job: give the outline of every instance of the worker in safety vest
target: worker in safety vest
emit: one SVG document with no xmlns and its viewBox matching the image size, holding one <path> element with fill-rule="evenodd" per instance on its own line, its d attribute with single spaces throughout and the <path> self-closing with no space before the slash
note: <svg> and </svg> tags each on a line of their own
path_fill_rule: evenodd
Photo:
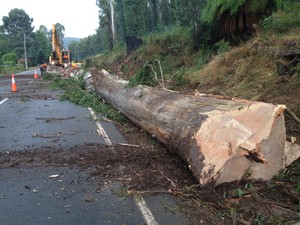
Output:
<svg viewBox="0 0 300 225">
<path fill-rule="evenodd" d="M 44 63 L 40 66 L 41 75 L 43 76 L 43 72 L 46 71 L 47 67 L 47 65 L 48 64 Z"/>
<path fill-rule="evenodd" d="M 40 67 L 41 75 L 43 76 L 44 71 L 46 70 L 47 66 L 44 62 Z"/>
</svg>

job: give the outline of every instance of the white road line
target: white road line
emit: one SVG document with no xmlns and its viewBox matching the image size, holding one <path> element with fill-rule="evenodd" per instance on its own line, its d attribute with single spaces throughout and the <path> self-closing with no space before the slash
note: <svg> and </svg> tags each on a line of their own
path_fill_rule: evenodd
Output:
<svg viewBox="0 0 300 225">
<path fill-rule="evenodd" d="M 135 198 L 136 205 L 138 206 L 147 225 L 158 225 L 158 224 L 150 210 L 147 205 L 145 201 L 142 197 L 138 198 Z"/>
<path fill-rule="evenodd" d="M 158 225 L 158 224 L 150 210 L 147 205 L 145 201 L 142 197 L 135 199 L 135 202 L 141 212 L 145 222 L 146 222 L 147 225 Z M 97 121 L 97 117 L 95 113 L 91 107 L 88 108 L 92 116 L 95 121 L 98 128 L 97 133 L 98 131 L 99 135 L 103 137 L 106 144 L 109 148 L 113 150 L 114 153 L 116 153 L 111 141 L 110 140 L 108 136 L 103 127 L 99 121 Z"/>
<path fill-rule="evenodd" d="M 8 100 L 8 98 L 6 98 L 0 102 L 0 105 L 4 103 L 4 102 Z"/>
<path fill-rule="evenodd" d="M 103 127 L 99 121 L 97 121 L 97 117 L 95 113 L 92 108 L 88 107 L 90 108 L 88 108 L 92 116 L 95 121 L 96 125 L 97 125 L 98 129 L 97 131 L 100 136 L 102 136 L 107 146 L 112 150 L 113 150 L 114 153 L 116 153 L 111 141 L 110 140 L 108 136 Z"/>
</svg>

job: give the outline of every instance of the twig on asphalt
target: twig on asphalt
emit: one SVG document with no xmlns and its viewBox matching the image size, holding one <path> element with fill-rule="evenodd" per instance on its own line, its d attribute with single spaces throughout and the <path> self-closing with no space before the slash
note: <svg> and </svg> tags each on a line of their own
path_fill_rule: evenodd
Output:
<svg viewBox="0 0 300 225">
<path fill-rule="evenodd" d="M 122 143 L 118 143 L 118 145 L 124 146 L 133 147 L 139 148 L 141 146 L 137 145 L 131 144 Z"/>
<path fill-rule="evenodd" d="M 67 116 L 69 117 L 65 117 L 53 118 L 49 118 L 37 117 L 34 119 L 39 120 L 46 120 L 46 122 L 55 121 L 66 120 L 70 119 L 74 119 L 76 117 L 72 116 Z"/>
<path fill-rule="evenodd" d="M 61 136 L 65 134 L 75 134 L 79 132 L 58 132 L 52 135 L 47 135 L 43 134 L 33 133 L 32 137 L 35 138 L 56 138 Z"/>
<path fill-rule="evenodd" d="M 36 99 L 51 100 L 59 99 L 59 97 L 55 96 L 36 96 L 28 95 L 24 95 L 24 97 L 26 97 Z"/>
</svg>

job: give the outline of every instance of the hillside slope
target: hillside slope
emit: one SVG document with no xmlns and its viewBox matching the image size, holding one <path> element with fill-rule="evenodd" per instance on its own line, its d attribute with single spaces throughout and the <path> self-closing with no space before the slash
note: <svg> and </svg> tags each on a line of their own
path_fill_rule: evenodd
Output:
<svg viewBox="0 0 300 225">
<path fill-rule="evenodd" d="M 131 81 L 132 85 L 143 84 L 154 86 L 161 85 L 162 74 L 167 87 L 183 92 L 191 92 L 195 91 L 251 100 L 269 102 L 279 104 L 284 104 L 300 118 L 300 34 L 300 29 L 279 35 L 263 33 L 248 42 L 232 48 L 227 52 L 214 56 L 204 65 L 197 64 L 206 54 L 202 52 L 195 54 L 182 50 L 183 46 L 177 45 L 178 49 L 172 48 L 164 42 L 153 42 L 130 54 L 118 53 L 104 54 L 89 60 L 88 64 L 102 68 Z M 294 224 L 299 221 L 300 211 L 299 204 L 300 188 L 299 184 L 300 158 L 268 182 L 244 180 L 237 182 L 226 183 L 214 188 L 201 188 L 195 183 L 183 183 L 180 178 L 185 177 L 182 169 L 173 168 L 164 155 L 159 158 L 161 165 L 173 175 L 175 171 L 179 172 L 170 178 L 185 186 L 181 190 L 171 188 L 167 191 L 181 197 L 184 202 L 181 209 L 189 215 L 193 224 L 271 224 Z M 300 125 L 290 114 L 286 113 L 286 125 L 288 136 L 296 136 L 299 143 L 300 135 Z M 147 180 L 155 190 L 164 190 L 158 183 L 152 180 L 160 176 L 151 174 L 151 178 Z M 151 193 L 149 186 L 143 186 L 142 193 Z M 130 191 L 134 194 L 136 186 L 131 184 Z M 136 165 L 144 164 L 139 161 Z M 133 162 L 127 158 L 126 161 Z M 153 161 L 157 162 L 157 158 Z"/>
<path fill-rule="evenodd" d="M 300 34 L 300 30 L 294 30 L 288 33 L 280 35 L 269 34 L 267 33 L 259 35 L 250 41 L 238 47 L 233 48 L 227 52 L 223 54 L 215 56 L 202 70 L 198 70 L 186 76 L 191 88 L 196 88 L 199 92 L 216 94 L 239 98 L 285 105 L 300 118 Z M 286 113 L 286 124 L 288 136 L 297 136 L 299 142 L 300 124 L 293 119 L 289 113 Z"/>
<path fill-rule="evenodd" d="M 118 75 L 125 79 L 129 79 L 132 85 L 142 84 L 147 85 L 154 86 L 162 84 L 161 79 L 164 78 L 165 87 L 179 91 L 192 91 L 196 90 L 202 93 L 219 95 L 256 101 L 260 101 L 277 104 L 285 104 L 288 108 L 288 112 L 292 111 L 296 117 L 300 118 L 300 72 L 300 28 L 290 30 L 286 33 L 264 32 L 260 33 L 255 37 L 249 41 L 238 46 L 233 47 L 224 53 L 212 56 L 210 51 L 201 50 L 196 53 L 190 48 L 187 40 L 183 41 L 184 37 L 171 37 L 167 34 L 165 39 L 161 40 L 153 38 L 147 41 L 144 46 L 132 53 L 128 54 L 121 51 L 116 53 L 104 54 L 88 60 L 88 65 L 95 65 L 100 68 L 104 68 L 110 72 Z M 286 119 L 287 137 L 297 137 L 298 144 L 300 139 L 300 124 L 288 113 L 286 113 Z"/>
</svg>

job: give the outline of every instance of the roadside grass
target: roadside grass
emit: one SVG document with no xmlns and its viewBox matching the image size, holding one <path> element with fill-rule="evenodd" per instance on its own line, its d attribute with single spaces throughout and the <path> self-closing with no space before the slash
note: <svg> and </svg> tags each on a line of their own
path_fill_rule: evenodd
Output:
<svg viewBox="0 0 300 225">
<path fill-rule="evenodd" d="M 0 77 L 3 76 L 11 75 L 13 73 L 17 73 L 23 71 L 24 71 L 24 66 L 19 64 L 15 65 L 17 66 L 6 66 L 0 65 Z"/>
<path fill-rule="evenodd" d="M 104 69 L 109 70 L 109 69 L 111 65 L 112 64 L 120 59 L 126 54 L 126 50 L 124 45 L 120 44 L 121 45 L 115 46 L 113 50 L 109 52 L 105 52 L 101 54 L 88 58 L 84 61 L 84 67 L 87 68 L 96 67 Z"/>
<path fill-rule="evenodd" d="M 100 98 L 94 93 L 88 92 L 85 88 L 85 83 L 82 75 L 77 78 L 70 78 L 66 79 L 57 74 L 44 73 L 43 79 L 48 80 L 52 80 L 51 85 L 50 83 L 50 88 L 55 89 L 63 90 L 65 92 L 60 96 L 60 100 L 64 101 L 68 101 L 84 107 L 90 107 L 97 113 L 101 113 L 105 117 L 116 122 L 122 122 L 126 119 L 120 112 L 111 106 L 107 104 Z"/>
<path fill-rule="evenodd" d="M 135 70 L 129 80 L 129 85 L 133 86 L 141 84 L 151 86 L 159 86 L 174 90 L 185 87 L 187 83 L 184 77 L 185 71 L 196 64 L 193 57 L 195 53 L 195 49 L 193 49 L 191 36 L 189 30 L 185 28 L 175 26 L 162 33 L 152 34 L 144 38 L 144 44 L 142 48 L 135 52 L 129 57 L 128 61 L 137 65 Z"/>
<path fill-rule="evenodd" d="M 154 33 L 148 36 L 143 37 L 143 45 L 136 50 L 128 54 L 124 46 L 117 46 L 113 51 L 103 53 L 85 60 L 85 67 L 97 67 L 118 75 L 125 79 L 129 79 L 129 86 L 133 86 L 141 84 L 152 86 L 163 86 L 169 89 L 176 90 L 186 87 L 187 82 L 184 76 L 187 70 L 195 66 L 200 67 L 208 61 L 207 53 L 205 53 L 202 59 L 194 48 L 191 33 L 189 29 L 178 26 L 174 26 L 163 33 Z M 201 49 L 200 54 L 204 53 Z"/>
</svg>

